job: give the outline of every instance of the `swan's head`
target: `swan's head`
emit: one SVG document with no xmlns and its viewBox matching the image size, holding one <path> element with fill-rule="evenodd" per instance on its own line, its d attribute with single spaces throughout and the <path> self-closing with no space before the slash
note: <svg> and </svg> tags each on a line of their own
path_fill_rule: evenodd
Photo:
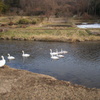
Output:
<svg viewBox="0 0 100 100">
<path fill-rule="evenodd" d="M 4 59 L 4 56 L 1 56 L 2 59 Z"/>
<path fill-rule="evenodd" d="M 23 49 L 22 52 L 23 53 L 24 53 Z"/>
<path fill-rule="evenodd" d="M 49 50 L 52 52 L 52 49 Z"/>
<path fill-rule="evenodd" d="M 9 56 L 10 56 L 9 52 L 8 55 Z"/>
</svg>

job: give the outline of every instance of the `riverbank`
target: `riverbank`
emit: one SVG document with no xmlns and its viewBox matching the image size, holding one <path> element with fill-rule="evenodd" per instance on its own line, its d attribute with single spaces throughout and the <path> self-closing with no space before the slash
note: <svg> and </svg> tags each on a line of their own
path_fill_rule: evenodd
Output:
<svg viewBox="0 0 100 100">
<path fill-rule="evenodd" d="M 41 27 L 36 27 L 32 25 L 30 26 L 29 26 L 26 28 L 8 28 L 6 32 L 6 30 L 2 32 L 0 32 L 0 39 L 7 40 L 27 40 L 42 41 L 51 41 L 55 42 L 53 41 L 62 42 L 74 42 L 89 41 L 100 41 L 100 37 L 99 32 L 100 34 L 100 29 L 87 29 L 71 28 L 63 28 L 65 29 L 57 28 L 50 28 L 50 26 L 47 30 L 47 26 L 45 29 L 45 27 L 39 28 Z"/>
<path fill-rule="evenodd" d="M 33 100 L 99 100 L 100 98 L 100 89 L 89 88 L 85 88 L 87 87 L 71 84 L 70 82 L 62 81 L 56 79 L 50 76 L 46 75 L 33 73 L 28 71 L 15 69 L 9 67 L 5 65 L 3 68 L 0 68 L 0 100 Z"/>
<path fill-rule="evenodd" d="M 62 42 L 73 42 L 90 41 L 100 41 L 100 30 L 99 28 L 95 29 L 90 28 L 88 29 L 84 29 L 78 28 L 77 29 L 76 24 L 81 23 L 82 23 L 82 20 L 77 21 L 72 19 L 68 19 L 66 23 L 63 23 L 61 22 L 66 20 L 62 18 L 51 18 L 50 21 L 46 21 L 45 18 L 42 22 L 35 25 L 31 24 L 13 24 L 9 25 L 9 23 L 8 25 L 9 21 L 7 17 L 2 18 L 1 16 L 1 20 L 0 20 L 2 24 L 1 23 L 0 34 L 0 39 L 9 40 L 25 40 L 42 41 L 51 41 L 55 42 L 53 41 Z M 12 21 L 14 22 L 12 23 L 17 23 L 21 18 L 16 16 Z M 30 17 L 25 17 L 25 19 L 30 19 Z M 34 17 L 33 18 L 34 20 Z"/>
</svg>

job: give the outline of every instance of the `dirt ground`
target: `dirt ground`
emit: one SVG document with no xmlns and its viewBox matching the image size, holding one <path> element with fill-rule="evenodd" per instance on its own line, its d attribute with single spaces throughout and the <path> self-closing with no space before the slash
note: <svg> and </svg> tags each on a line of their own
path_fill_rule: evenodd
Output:
<svg viewBox="0 0 100 100">
<path fill-rule="evenodd" d="M 61 81 L 56 79 L 50 76 L 45 75 L 41 74 L 38 74 L 23 70 L 14 69 L 9 67 L 10 66 L 5 66 L 2 68 L 0 68 L 0 100 L 100 100 L 100 89 L 91 88 L 87 88 L 83 86 L 81 86 L 74 84 L 69 83 L 71 82 Z"/>
</svg>

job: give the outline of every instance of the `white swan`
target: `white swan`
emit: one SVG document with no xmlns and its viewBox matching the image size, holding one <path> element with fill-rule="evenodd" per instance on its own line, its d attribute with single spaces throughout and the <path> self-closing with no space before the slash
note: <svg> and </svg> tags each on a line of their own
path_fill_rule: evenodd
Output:
<svg viewBox="0 0 100 100">
<path fill-rule="evenodd" d="M 23 50 L 22 53 L 23 53 L 22 56 L 25 57 L 29 57 L 31 55 L 29 54 L 25 54 Z"/>
<path fill-rule="evenodd" d="M 69 53 L 67 52 L 69 51 L 64 51 L 61 49 L 60 53 L 63 54 Z"/>
<path fill-rule="evenodd" d="M 61 52 L 60 50 L 59 54 L 63 54 L 63 50 L 61 48 Z"/>
<path fill-rule="evenodd" d="M 57 57 L 64 58 L 64 55 L 58 54 Z"/>
<path fill-rule="evenodd" d="M 54 56 L 56 55 L 51 55 L 51 59 L 58 60 L 60 58 L 56 56 Z"/>
<path fill-rule="evenodd" d="M 68 51 L 63 51 L 64 54 L 68 53 Z"/>
<path fill-rule="evenodd" d="M 58 53 L 58 49 L 56 49 L 56 53 L 58 54 L 62 54 L 59 52 Z"/>
<path fill-rule="evenodd" d="M 62 53 L 57 51 L 59 50 L 56 49 L 57 55 L 57 57 L 63 58 L 65 56 L 60 54 Z"/>
<path fill-rule="evenodd" d="M 15 59 L 15 57 L 11 56 L 10 55 L 9 53 L 7 58 L 10 60 Z"/>
<path fill-rule="evenodd" d="M 4 58 L 4 56 L 1 56 L 2 60 L 0 60 L 0 67 L 3 67 L 5 65 L 6 61 Z"/>
<path fill-rule="evenodd" d="M 52 52 L 52 49 L 50 49 L 50 55 L 52 56 L 53 55 L 57 55 L 59 53 L 55 52 Z"/>
</svg>

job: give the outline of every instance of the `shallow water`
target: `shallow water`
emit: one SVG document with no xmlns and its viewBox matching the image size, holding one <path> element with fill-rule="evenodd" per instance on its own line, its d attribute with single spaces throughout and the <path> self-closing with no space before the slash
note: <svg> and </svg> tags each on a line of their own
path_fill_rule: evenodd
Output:
<svg viewBox="0 0 100 100">
<path fill-rule="evenodd" d="M 82 85 L 89 87 L 93 87 L 100 88 L 100 42 L 88 42 L 70 43 L 51 42 L 43 42 L 25 41 L 10 41 L 0 40 L 0 56 L 3 55 L 7 61 L 6 64 L 7 65 L 11 66 L 12 68 L 23 69 L 38 73 L 47 74 L 45 75 L 50 75 L 58 79 L 63 80 L 70 81 L 70 82 Z M 60 51 L 61 48 L 68 51 L 68 54 L 64 54 L 64 58 L 60 58 L 59 60 L 53 60 L 50 58 L 50 54 L 49 53 L 51 48 L 54 52 L 56 48 L 57 49 Z M 29 53 L 31 56 L 28 58 L 23 58 L 22 55 L 22 50 L 26 51 L 25 52 L 25 53 Z M 7 54 L 9 53 L 15 57 L 15 60 L 10 60 L 10 62 L 7 58 Z"/>
<path fill-rule="evenodd" d="M 94 23 L 96 24 L 85 24 L 87 23 L 81 25 L 77 25 L 78 28 L 100 28 L 100 24 Z"/>
</svg>

